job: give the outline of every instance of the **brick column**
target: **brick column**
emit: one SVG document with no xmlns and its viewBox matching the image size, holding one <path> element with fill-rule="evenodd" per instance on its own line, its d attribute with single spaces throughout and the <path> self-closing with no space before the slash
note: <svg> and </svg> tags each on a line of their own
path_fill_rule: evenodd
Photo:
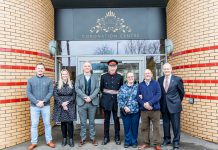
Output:
<svg viewBox="0 0 218 150">
<path fill-rule="evenodd" d="M 27 79 L 35 75 L 35 65 L 40 62 L 44 63 L 46 67 L 46 75 L 54 79 L 54 60 L 49 56 L 48 43 L 51 39 L 54 39 L 54 10 L 50 0 L 0 0 L 0 136 L 0 149 L 2 149 L 11 146 L 30 140 L 30 118 L 29 101 L 26 95 L 26 89 Z M 40 135 L 44 133 L 42 121 L 40 121 L 39 132 Z"/>
<path fill-rule="evenodd" d="M 170 63 L 173 65 L 174 73 L 184 79 L 186 94 L 183 104 L 182 121 L 182 130 L 194 136 L 213 142 L 218 143 L 218 14 L 218 0 L 199 1 L 193 0 L 186 1 L 180 0 L 170 0 L 167 7 L 167 34 L 168 38 L 171 38 L 174 44 L 174 49 L 173 54 L 170 58 Z M 195 104 L 188 104 L 188 98 L 195 98 Z"/>
</svg>

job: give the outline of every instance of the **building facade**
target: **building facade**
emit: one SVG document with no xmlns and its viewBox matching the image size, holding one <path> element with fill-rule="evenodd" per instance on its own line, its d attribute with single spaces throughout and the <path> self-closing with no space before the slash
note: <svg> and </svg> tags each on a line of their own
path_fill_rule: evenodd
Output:
<svg viewBox="0 0 218 150">
<path fill-rule="evenodd" d="M 217 87 L 218 79 L 218 17 L 217 12 L 218 4 L 218 0 L 206 1 L 191 1 L 169 0 L 167 7 L 167 37 L 172 39 L 174 46 L 174 50 L 172 56 L 170 56 L 169 62 L 172 63 L 175 74 L 179 75 L 184 79 L 186 95 L 183 102 L 182 123 L 182 131 L 186 132 L 194 136 L 213 142 L 218 143 L 218 85 Z M 194 98 L 194 104 L 189 104 L 189 98 Z"/>
<path fill-rule="evenodd" d="M 0 149 L 8 147 L 30 140 L 30 123 L 29 102 L 26 96 L 26 89 L 27 79 L 31 77 L 35 74 L 35 65 L 40 62 L 44 63 L 46 67 L 46 75 L 50 77 L 55 81 L 55 73 L 61 66 L 55 66 L 55 58 L 50 56 L 48 46 L 49 41 L 53 39 L 57 39 L 57 32 L 55 28 L 58 24 L 55 20 L 55 14 L 56 9 L 53 1 L 49 0 L 33 0 L 29 1 L 19 0 L 0 0 L 0 136 Z M 174 74 L 183 77 L 186 93 L 183 103 L 182 122 L 182 131 L 186 132 L 194 136 L 216 143 L 218 143 L 218 89 L 217 85 L 218 81 L 218 17 L 217 13 L 218 7 L 218 0 L 202 1 L 191 0 L 193 1 L 169 0 L 166 7 L 166 38 L 172 39 L 174 48 L 172 54 L 168 57 L 168 61 L 173 65 Z M 141 55 L 133 56 L 122 64 L 135 64 L 130 67 L 137 66 L 139 70 L 147 67 L 147 60 L 145 65 L 140 62 L 132 63 L 138 60 L 144 61 L 148 56 L 147 54 L 144 59 Z M 93 57 L 84 55 L 80 57 L 78 62 L 82 62 Z M 40 120 L 39 135 L 43 134 L 43 124 Z M 123 56 L 113 55 L 119 59 L 126 59 L 125 53 Z M 139 7 L 139 4 L 133 2 L 132 7 Z M 117 42 L 116 49 L 118 54 L 119 41 Z M 128 8 L 132 4 L 127 4 L 122 6 Z M 154 4 L 152 5 L 156 7 L 165 7 Z M 73 39 L 64 39 L 66 42 Z M 80 73 L 77 68 L 74 72 Z M 108 13 L 109 17 L 114 13 Z M 102 56 L 100 54 L 95 61 Z M 107 55 L 105 59 L 111 57 Z M 78 68 L 82 64 L 77 64 Z M 190 102 L 194 99 L 194 104 Z"/>
<path fill-rule="evenodd" d="M 26 95 L 26 89 L 27 79 L 35 75 L 35 65 L 40 62 L 44 63 L 46 67 L 46 75 L 54 79 L 54 59 L 49 55 L 48 46 L 48 42 L 52 39 L 54 39 L 54 9 L 50 0 L 26 0 L 28 1 L 20 0 L 4 0 L 0 2 L 0 73 L 0 143 L 0 149 L 18 144 L 30 140 L 30 120 L 29 101 Z M 39 135 L 43 134 L 44 130 L 43 124 L 41 119 L 39 127 Z"/>
</svg>

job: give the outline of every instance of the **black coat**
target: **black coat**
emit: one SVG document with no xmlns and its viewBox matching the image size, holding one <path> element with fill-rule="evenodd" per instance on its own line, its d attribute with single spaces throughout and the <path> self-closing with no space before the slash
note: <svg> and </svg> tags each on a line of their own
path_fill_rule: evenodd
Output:
<svg viewBox="0 0 218 150">
<path fill-rule="evenodd" d="M 177 113 L 182 111 L 182 101 L 185 94 L 183 83 L 182 79 L 180 77 L 172 75 L 171 78 L 169 85 L 169 87 L 167 93 L 165 92 L 164 85 L 164 80 L 165 76 L 160 77 L 158 80 L 159 83 L 161 88 L 161 97 L 160 102 L 161 112 L 164 113 L 168 109 L 170 113 Z"/>
<path fill-rule="evenodd" d="M 104 89 L 116 90 L 118 91 L 123 84 L 123 77 L 122 75 L 117 73 L 113 75 L 109 74 L 110 73 L 106 73 L 101 76 L 100 87 L 100 89 L 102 93 L 102 95 L 100 101 L 100 105 L 103 109 L 108 110 L 112 110 L 113 107 L 115 111 L 116 109 L 117 111 L 118 105 L 117 98 L 117 94 L 112 94 L 104 93 L 103 90 Z"/>
<path fill-rule="evenodd" d="M 59 122 L 63 122 L 72 121 L 76 120 L 76 116 L 75 99 L 75 91 L 74 87 L 72 88 L 70 88 L 68 84 L 64 84 L 62 88 L 60 89 L 58 89 L 58 85 L 57 83 L 54 89 L 54 113 L 53 117 L 54 121 Z M 62 103 L 66 101 L 69 101 L 69 104 L 67 105 L 68 109 L 67 111 L 63 109 L 62 104 Z"/>
</svg>

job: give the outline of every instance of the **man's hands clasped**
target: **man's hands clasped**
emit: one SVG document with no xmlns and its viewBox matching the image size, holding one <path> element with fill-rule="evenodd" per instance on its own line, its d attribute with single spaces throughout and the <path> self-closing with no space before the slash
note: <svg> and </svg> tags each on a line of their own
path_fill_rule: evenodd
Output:
<svg viewBox="0 0 218 150">
<path fill-rule="evenodd" d="M 86 103 L 90 103 L 91 102 L 91 98 L 88 96 L 86 97 L 84 97 L 84 99 Z"/>
<path fill-rule="evenodd" d="M 154 108 L 147 102 L 145 103 L 144 104 L 144 108 L 148 110 L 152 110 Z M 142 99 L 143 98 L 142 95 L 139 95 L 139 98 Z"/>
<path fill-rule="evenodd" d="M 38 104 L 37 102 L 36 106 L 41 108 L 44 107 L 44 101 L 42 100 L 38 100 Z"/>
</svg>

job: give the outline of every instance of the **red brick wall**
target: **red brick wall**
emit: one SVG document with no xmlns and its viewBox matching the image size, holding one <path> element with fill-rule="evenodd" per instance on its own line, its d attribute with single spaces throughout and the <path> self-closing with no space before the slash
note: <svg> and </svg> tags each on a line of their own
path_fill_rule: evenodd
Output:
<svg viewBox="0 0 218 150">
<path fill-rule="evenodd" d="M 188 1 L 178 0 L 170 0 L 167 7 L 167 36 L 174 42 L 174 49 L 173 54 L 170 58 L 170 62 L 173 66 L 175 74 L 183 78 L 186 92 L 185 98 L 183 102 L 184 109 L 182 113 L 182 130 L 194 136 L 213 142 L 218 143 L 218 72 L 218 10 L 218 0 L 199 1 L 193 0 Z M 188 104 L 188 98 L 195 98 L 195 104 Z"/>
<path fill-rule="evenodd" d="M 54 60 L 49 56 L 48 43 L 51 39 L 54 39 L 54 10 L 50 0 L 0 0 L 0 136 L 0 149 L 21 143 L 30 140 L 30 121 L 29 102 L 26 95 L 26 83 L 28 78 L 32 77 L 35 73 L 34 69 L 36 64 L 42 61 L 45 65 L 47 70 L 45 74 L 54 79 Z M 42 121 L 40 121 L 39 134 L 43 134 L 43 128 Z"/>
</svg>

